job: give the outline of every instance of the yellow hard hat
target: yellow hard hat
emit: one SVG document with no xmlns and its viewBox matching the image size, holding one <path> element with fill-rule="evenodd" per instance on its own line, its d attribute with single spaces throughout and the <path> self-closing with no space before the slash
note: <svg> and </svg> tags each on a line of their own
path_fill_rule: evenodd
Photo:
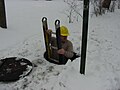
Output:
<svg viewBox="0 0 120 90">
<path fill-rule="evenodd" d="M 69 36 L 69 33 L 67 27 L 63 26 L 60 27 L 60 32 L 61 36 Z"/>
</svg>

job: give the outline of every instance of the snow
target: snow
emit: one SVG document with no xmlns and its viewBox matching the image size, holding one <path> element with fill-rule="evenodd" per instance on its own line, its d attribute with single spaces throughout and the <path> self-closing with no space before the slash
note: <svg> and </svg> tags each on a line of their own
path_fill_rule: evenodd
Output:
<svg viewBox="0 0 120 90">
<path fill-rule="evenodd" d="M 33 70 L 31 74 L 15 82 L 7 83 L 0 82 L 0 90 L 119 90 L 120 88 L 120 54 L 119 56 L 120 50 L 120 46 L 119 48 L 120 42 L 120 29 L 119 31 L 120 25 L 120 10 L 116 9 L 114 13 L 109 12 L 104 15 L 96 17 L 95 16 L 89 17 L 89 23 L 88 42 L 86 62 L 86 70 L 85 75 L 80 74 L 80 58 L 79 58 L 72 62 L 70 61 L 65 65 L 57 65 L 50 63 L 43 58 L 43 54 L 45 50 L 42 28 L 41 20 L 44 16 L 48 18 L 49 29 L 50 28 L 54 30 L 54 21 L 57 19 L 61 20 L 61 25 L 67 26 L 70 31 L 70 35 L 69 39 L 73 42 L 74 46 L 74 50 L 79 53 L 81 48 L 82 28 L 82 19 L 78 22 L 76 22 L 69 24 L 66 16 L 63 12 L 67 6 L 62 0 L 52 1 L 43 1 L 35 0 L 37 1 L 29 0 L 6 0 L 6 8 L 7 14 L 8 28 L 4 29 L 0 28 L 0 58 L 15 56 L 17 57 L 29 59 L 33 63 L 37 65 Z"/>
</svg>

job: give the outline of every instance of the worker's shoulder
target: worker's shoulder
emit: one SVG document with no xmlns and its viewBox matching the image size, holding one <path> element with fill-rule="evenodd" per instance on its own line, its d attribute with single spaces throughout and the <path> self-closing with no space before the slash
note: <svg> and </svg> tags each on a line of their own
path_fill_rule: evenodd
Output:
<svg viewBox="0 0 120 90">
<path fill-rule="evenodd" d="M 66 43 L 70 45 L 72 45 L 72 42 L 69 40 L 68 39 Z"/>
</svg>

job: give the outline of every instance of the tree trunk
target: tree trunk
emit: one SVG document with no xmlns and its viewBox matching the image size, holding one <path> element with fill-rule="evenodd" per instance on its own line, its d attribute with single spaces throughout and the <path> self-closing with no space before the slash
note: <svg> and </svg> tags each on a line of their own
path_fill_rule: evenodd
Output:
<svg viewBox="0 0 120 90">
<path fill-rule="evenodd" d="M 111 1 L 112 0 L 103 0 L 102 3 L 102 7 L 105 8 L 109 9 Z"/>
</svg>

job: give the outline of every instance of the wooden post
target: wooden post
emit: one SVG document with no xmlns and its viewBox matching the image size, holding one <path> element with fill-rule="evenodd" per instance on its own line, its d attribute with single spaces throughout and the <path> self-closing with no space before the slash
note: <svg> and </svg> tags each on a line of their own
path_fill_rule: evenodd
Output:
<svg viewBox="0 0 120 90">
<path fill-rule="evenodd" d="M 80 72 L 81 74 L 85 74 L 85 70 L 86 56 L 87 42 L 88 26 L 88 22 L 89 14 L 89 0 L 84 0 L 83 14 L 83 21 L 82 34 L 82 40 L 81 53 L 81 59 L 80 68 Z"/>
<path fill-rule="evenodd" d="M 5 28 L 7 28 L 6 18 L 5 5 L 4 0 L 0 0 L 0 27 Z"/>
</svg>

